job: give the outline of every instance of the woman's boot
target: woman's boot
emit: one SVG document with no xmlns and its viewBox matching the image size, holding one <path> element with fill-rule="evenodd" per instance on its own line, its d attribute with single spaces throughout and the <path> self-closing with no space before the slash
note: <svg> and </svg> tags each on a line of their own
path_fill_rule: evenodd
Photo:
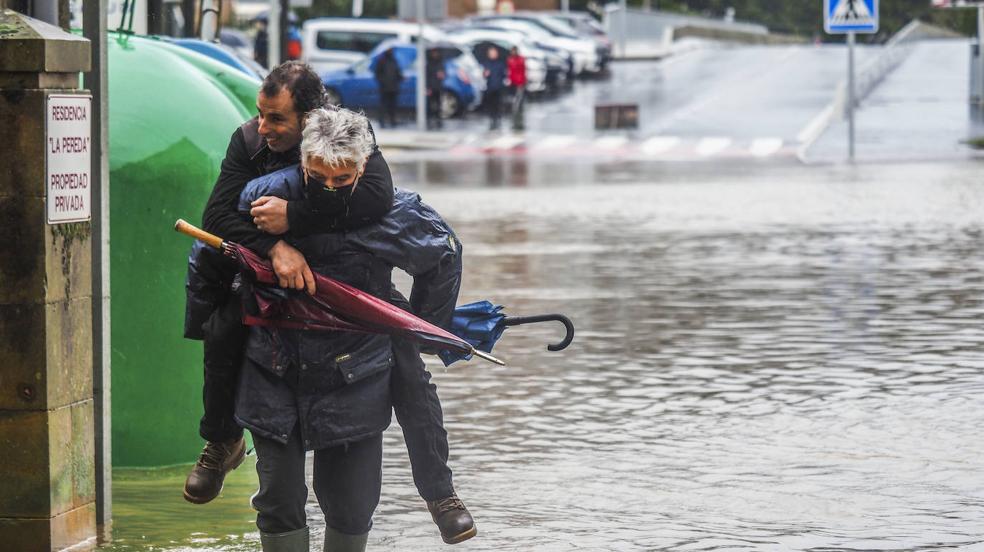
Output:
<svg viewBox="0 0 984 552">
<path fill-rule="evenodd" d="M 368 537 L 368 533 L 357 535 L 348 535 L 337 531 L 329 527 L 326 527 L 323 552 L 365 552 Z"/>
<path fill-rule="evenodd" d="M 309 532 L 309 528 L 306 526 L 302 528 L 290 532 L 280 533 L 260 533 L 263 552 L 309 552 L 310 541 Z"/>
</svg>

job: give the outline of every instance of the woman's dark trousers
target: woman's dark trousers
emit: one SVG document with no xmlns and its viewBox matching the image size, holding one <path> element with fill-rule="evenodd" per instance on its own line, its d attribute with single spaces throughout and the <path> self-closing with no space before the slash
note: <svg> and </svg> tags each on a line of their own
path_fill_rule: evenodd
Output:
<svg viewBox="0 0 984 552">
<path fill-rule="evenodd" d="M 392 127 L 396 127 L 396 118 L 398 99 L 398 91 L 380 91 L 381 103 L 383 111 L 381 119 L 384 125 L 388 123 Z"/>
<path fill-rule="evenodd" d="M 313 468 L 313 487 L 327 526 L 347 535 L 361 535 L 369 532 L 372 524 L 372 515 L 379 503 L 381 483 L 382 438 L 380 434 L 360 441 L 314 451 Z M 252 506 L 257 512 L 257 527 L 263 533 L 283 533 L 307 527 L 305 508 L 308 494 L 305 477 L 305 455 L 298 429 L 295 428 L 286 445 L 253 433 L 253 439 L 257 457 L 256 469 L 259 481 L 259 489 L 252 499 Z"/>
</svg>

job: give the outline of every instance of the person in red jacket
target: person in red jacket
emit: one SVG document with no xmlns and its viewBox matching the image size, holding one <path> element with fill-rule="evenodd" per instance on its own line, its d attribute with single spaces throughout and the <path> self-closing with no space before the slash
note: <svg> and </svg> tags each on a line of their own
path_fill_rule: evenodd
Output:
<svg viewBox="0 0 984 552">
<path fill-rule="evenodd" d="M 507 74 L 509 83 L 513 93 L 512 108 L 513 118 L 513 130 L 524 130 L 524 125 L 523 106 L 525 98 L 526 77 L 525 58 L 519 54 L 517 48 L 513 47 L 507 60 Z"/>
</svg>

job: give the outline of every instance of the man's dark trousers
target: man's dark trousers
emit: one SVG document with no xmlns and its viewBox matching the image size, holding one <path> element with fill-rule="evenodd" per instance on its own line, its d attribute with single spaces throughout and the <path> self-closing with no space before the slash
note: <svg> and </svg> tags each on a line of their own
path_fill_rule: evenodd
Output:
<svg viewBox="0 0 984 552">
<path fill-rule="evenodd" d="M 398 423 L 402 427 L 411 463 L 415 483 L 422 498 L 431 501 L 450 496 L 453 491 L 452 474 L 447 465 L 449 451 L 447 433 L 443 424 L 443 415 L 435 385 L 430 382 L 431 375 L 425 368 L 416 344 L 406 340 L 393 338 L 394 365 L 391 371 L 391 396 Z M 249 329 L 241 323 L 241 303 L 238 295 L 230 294 L 229 299 L 215 310 L 204 326 L 205 374 L 203 392 L 205 412 L 201 420 L 200 431 L 202 438 L 214 442 L 226 441 L 238 438 L 243 431 L 234 420 L 234 401 L 236 385 Z"/>
<path fill-rule="evenodd" d="M 229 293 L 224 303 L 217 307 L 203 326 L 204 334 L 204 377 L 203 394 L 204 414 L 200 422 L 200 434 L 203 439 L 212 442 L 221 442 L 238 439 L 244 432 L 234 419 L 235 392 L 247 336 L 248 328 L 241 323 L 241 301 L 237 294 Z"/>
<path fill-rule="evenodd" d="M 396 127 L 396 117 L 398 98 L 398 90 L 396 91 L 380 91 L 383 111 L 381 122 L 387 123 L 391 126 Z"/>
<path fill-rule="evenodd" d="M 490 129 L 494 130 L 499 128 L 501 119 L 502 89 L 498 88 L 499 89 L 490 89 L 486 91 L 485 98 L 486 105 L 490 116 Z"/>
</svg>

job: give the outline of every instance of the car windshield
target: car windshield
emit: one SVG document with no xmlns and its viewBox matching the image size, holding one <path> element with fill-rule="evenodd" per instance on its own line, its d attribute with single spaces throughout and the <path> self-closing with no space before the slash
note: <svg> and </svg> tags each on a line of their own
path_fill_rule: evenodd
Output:
<svg viewBox="0 0 984 552">
<path fill-rule="evenodd" d="M 528 34 L 531 38 L 546 39 L 552 38 L 552 35 L 542 28 L 530 22 L 515 20 L 509 20 L 497 19 L 489 22 L 490 25 L 506 29 L 519 30 Z"/>
<path fill-rule="evenodd" d="M 365 72 L 368 71 L 373 58 L 366 58 L 356 63 L 352 66 L 352 70 L 357 73 Z"/>
<path fill-rule="evenodd" d="M 572 32 L 561 23 L 545 17 L 538 17 L 535 22 L 545 27 L 554 34 L 566 38 L 578 38 L 577 34 Z"/>
</svg>

